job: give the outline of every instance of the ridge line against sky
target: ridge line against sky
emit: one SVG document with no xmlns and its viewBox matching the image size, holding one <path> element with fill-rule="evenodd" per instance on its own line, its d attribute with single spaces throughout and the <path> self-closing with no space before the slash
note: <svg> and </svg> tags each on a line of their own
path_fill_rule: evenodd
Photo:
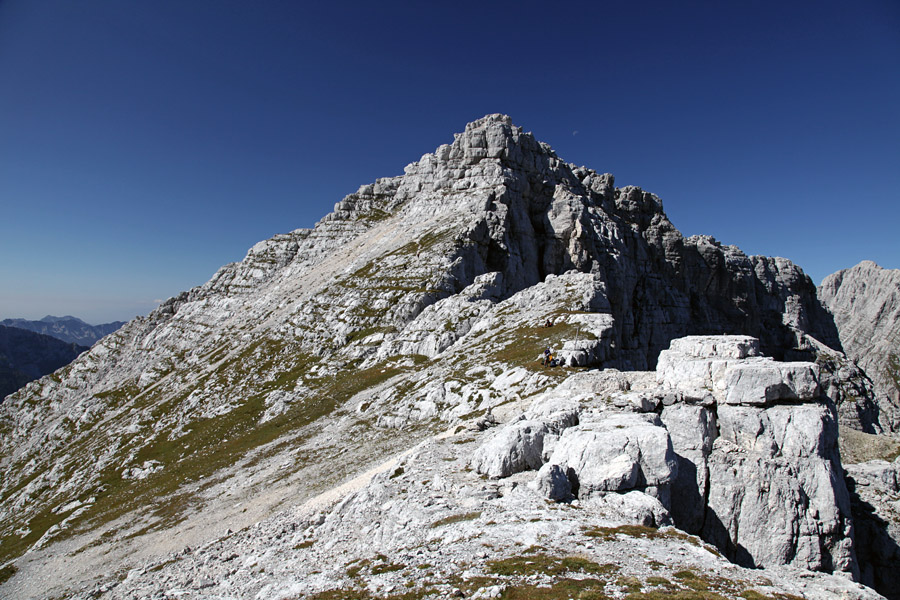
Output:
<svg viewBox="0 0 900 600">
<path fill-rule="evenodd" d="M 900 4 L 890 0 L 843 2 L 571 2 L 552 6 L 542 2 L 459 2 L 452 5 L 211 1 L 132 3 L 114 1 L 6 0 L 0 3 L 0 245 L 0 318 L 72 314 L 94 324 L 147 314 L 160 301 L 208 280 L 221 265 L 242 259 L 250 245 L 276 234 L 314 225 L 341 197 L 378 178 L 401 174 L 404 166 L 452 139 L 470 121 L 499 111 L 552 147 L 563 160 L 615 175 L 617 186 L 637 185 L 660 196 L 669 218 L 686 235 L 707 234 L 752 254 L 783 256 L 800 265 L 815 281 L 867 258 L 886 268 L 900 268 L 900 202 Z"/>
</svg>

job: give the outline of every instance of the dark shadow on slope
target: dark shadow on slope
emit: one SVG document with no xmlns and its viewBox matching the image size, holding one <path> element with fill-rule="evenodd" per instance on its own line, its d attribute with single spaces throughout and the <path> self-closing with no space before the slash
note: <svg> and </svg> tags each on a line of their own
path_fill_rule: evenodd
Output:
<svg viewBox="0 0 900 600">
<path fill-rule="evenodd" d="M 739 544 L 734 544 L 726 527 L 712 509 L 707 507 L 702 530 L 700 537 L 705 541 L 713 545 L 731 562 L 746 568 L 756 568 L 757 566 L 747 549 Z"/>
<path fill-rule="evenodd" d="M 889 534 L 887 522 L 878 514 L 875 507 L 861 499 L 856 490 L 856 481 L 851 477 L 846 475 L 845 479 L 851 500 L 851 509 L 854 525 L 857 557 L 860 567 L 862 583 L 874 589 L 890 600 L 900 600 L 900 546 Z"/>
</svg>

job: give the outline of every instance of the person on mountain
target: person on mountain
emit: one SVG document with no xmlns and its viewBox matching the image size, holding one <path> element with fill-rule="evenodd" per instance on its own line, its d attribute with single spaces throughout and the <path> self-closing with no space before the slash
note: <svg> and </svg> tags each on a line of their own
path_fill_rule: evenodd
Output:
<svg viewBox="0 0 900 600">
<path fill-rule="evenodd" d="M 547 346 L 543 353 L 542 365 L 549 365 L 549 361 L 551 360 L 552 356 L 551 350 L 549 346 Z"/>
</svg>

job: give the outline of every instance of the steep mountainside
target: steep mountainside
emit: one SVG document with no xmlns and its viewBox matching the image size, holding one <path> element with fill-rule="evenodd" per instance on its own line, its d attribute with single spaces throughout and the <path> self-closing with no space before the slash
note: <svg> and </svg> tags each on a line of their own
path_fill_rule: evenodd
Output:
<svg viewBox="0 0 900 600">
<path fill-rule="evenodd" d="M 0 400 L 22 387 L 27 383 L 50 373 L 69 363 L 88 348 L 71 343 L 66 343 L 52 337 L 25 330 L 0 325 Z"/>
<path fill-rule="evenodd" d="M 70 316 L 58 317 L 48 315 L 40 320 L 36 321 L 16 318 L 3 320 L 0 325 L 19 328 L 54 337 L 67 342 L 89 347 L 99 339 L 115 331 L 126 323 L 119 321 L 97 325 L 91 325 L 75 317 Z"/>
<path fill-rule="evenodd" d="M 821 301 L 833 314 L 842 345 L 848 357 L 857 362 L 872 380 L 881 415 L 879 420 L 887 431 L 900 431 L 900 270 L 887 270 L 870 261 L 863 261 L 852 268 L 839 271 L 825 278 L 818 290 Z"/>
<path fill-rule="evenodd" d="M 327 592 L 329 577 L 309 567 L 306 587 L 291 588 L 292 566 L 257 545 L 230 544 L 257 531 L 314 563 L 343 557 L 339 568 L 371 576 L 401 570 L 386 551 L 413 555 L 475 538 L 464 526 L 449 538 L 400 539 L 385 527 L 436 529 L 462 521 L 503 525 L 476 547 L 457 548 L 467 562 L 517 552 L 505 539 L 536 547 L 542 536 L 515 535 L 518 507 L 529 505 L 536 522 L 562 521 L 566 532 L 589 526 L 675 525 L 716 544 L 727 557 L 745 566 L 859 573 L 836 442 L 834 399 L 822 394 L 815 364 L 763 360 L 815 358 L 826 345 L 840 350 L 837 332 L 809 277 L 785 259 L 748 256 L 707 236 L 684 237 L 669 223 L 658 197 L 634 187 L 615 188 L 612 176 L 569 165 L 503 115 L 489 115 L 392 178 L 378 180 L 343 199 L 315 228 L 276 236 L 252 247 L 243 261 L 225 266 L 206 284 L 182 294 L 103 339 L 68 367 L 29 385 L 0 405 L 0 556 L 13 576 L 0 591 L 26 598 L 76 592 L 128 597 L 177 591 L 198 598 L 224 574 L 239 596 L 284 597 Z M 541 440 L 541 446 L 511 444 L 511 453 L 543 473 L 536 489 L 561 503 L 550 506 L 512 473 L 487 473 L 468 460 L 499 422 L 499 439 Z M 622 453 L 590 472 L 571 457 L 619 429 Z M 680 351 L 696 359 L 662 360 L 659 355 L 675 338 L 703 334 L 744 334 L 755 341 L 684 343 Z M 675 563 L 682 532 L 634 549 L 644 562 Z M 778 547 L 768 548 L 760 537 L 770 529 L 741 518 L 745 512 L 765 518 L 767 501 L 778 503 Z M 653 374 L 610 375 L 612 383 L 578 377 L 586 366 L 660 371 L 660 392 Z M 724 565 L 692 537 L 689 562 L 708 576 Z M 574 435 L 570 454 L 545 456 L 543 441 Z M 754 499 L 739 492 L 743 477 L 784 482 L 754 489 Z M 547 345 L 566 366 L 543 369 L 537 359 Z M 672 486 L 698 501 L 691 512 L 675 507 Z M 213 549 L 202 574 L 190 570 L 197 548 Z M 563 415 L 550 415 L 553 392 L 573 405 Z M 839 590 L 841 579 L 810 575 L 809 584 Z M 546 547 L 547 554 L 582 552 L 584 546 Z M 769 590 L 802 594 L 802 585 L 787 582 Z M 367 485 L 367 469 L 396 469 Z M 486 485 L 476 472 L 508 480 L 501 486 Z M 364 592 L 387 597 L 397 581 Z M 396 465 L 422 448 L 421 464 Z M 504 503 L 502 489 L 527 495 Z M 425 503 L 426 513 L 408 514 L 417 499 Z M 670 365 L 695 377 L 666 375 Z M 582 500 L 596 505 L 581 515 L 577 508 Z M 622 395 L 630 390 L 651 390 L 644 396 Z M 628 413 L 608 421 L 606 411 Z"/>
</svg>

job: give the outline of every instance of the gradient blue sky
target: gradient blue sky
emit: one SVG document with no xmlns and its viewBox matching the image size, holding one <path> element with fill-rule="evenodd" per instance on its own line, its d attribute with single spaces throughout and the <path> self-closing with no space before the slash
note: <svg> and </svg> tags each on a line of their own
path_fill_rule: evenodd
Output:
<svg viewBox="0 0 900 600">
<path fill-rule="evenodd" d="M 617 185 L 636 184 L 659 195 L 671 220 L 686 234 L 707 233 L 748 253 L 784 256 L 801 265 L 816 283 L 831 272 L 869 258 L 888 268 L 900 268 L 900 4 L 896 0 L 798 1 L 447 2 L 443 3 L 186 0 L 0 0 L 0 318 L 73 314 L 95 323 L 147 314 L 160 300 L 208 280 L 223 263 L 240 260 L 251 245 L 274 234 L 314 225 L 342 196 L 379 177 L 401 174 L 404 166 L 452 139 L 471 119 L 503 111 L 568 161 L 615 174 Z"/>
</svg>

